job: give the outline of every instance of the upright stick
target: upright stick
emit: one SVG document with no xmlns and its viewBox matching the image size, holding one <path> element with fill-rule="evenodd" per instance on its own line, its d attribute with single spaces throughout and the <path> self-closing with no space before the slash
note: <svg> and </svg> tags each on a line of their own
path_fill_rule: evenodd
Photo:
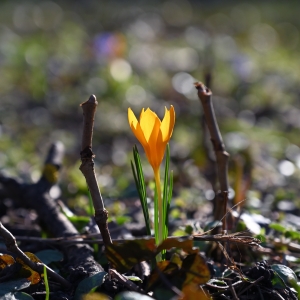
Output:
<svg viewBox="0 0 300 300">
<path fill-rule="evenodd" d="M 87 184 L 90 191 L 95 211 L 95 220 L 98 226 L 101 233 L 103 239 L 104 245 L 108 245 L 112 243 L 107 223 L 108 215 L 108 211 L 105 209 L 104 204 L 98 185 L 94 168 L 94 160 L 93 160 L 95 156 L 92 150 L 92 140 L 95 114 L 98 103 L 95 96 L 91 95 L 88 100 L 81 104 L 83 112 L 83 130 L 81 150 L 80 154 L 82 163 L 81 164 L 80 169 L 86 179 Z"/>
<path fill-rule="evenodd" d="M 220 188 L 221 192 L 216 203 L 215 212 L 215 219 L 220 219 L 226 214 L 227 206 L 229 185 L 228 182 L 228 163 L 229 155 L 226 151 L 218 125 L 215 115 L 212 100 L 212 93 L 202 82 L 198 82 L 194 84 L 198 92 L 198 96 L 201 101 L 203 107 L 205 119 L 209 130 L 213 147 L 216 157 L 218 179 L 220 184 Z M 223 230 L 226 230 L 226 222 L 224 217 Z"/>
</svg>

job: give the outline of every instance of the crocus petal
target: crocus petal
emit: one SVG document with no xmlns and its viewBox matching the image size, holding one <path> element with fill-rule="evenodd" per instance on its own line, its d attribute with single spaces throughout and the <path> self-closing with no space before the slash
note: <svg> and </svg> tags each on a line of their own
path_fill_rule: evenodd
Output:
<svg viewBox="0 0 300 300">
<path fill-rule="evenodd" d="M 165 109 L 165 115 L 162 121 L 161 127 L 162 139 L 164 141 L 170 140 L 172 134 L 175 121 L 175 113 L 174 108 L 172 105 L 169 111 L 166 107 Z"/>
<path fill-rule="evenodd" d="M 141 124 L 141 129 L 145 137 L 147 143 L 147 147 L 144 146 L 147 158 L 153 169 L 157 169 L 159 167 L 158 162 L 156 150 L 155 151 L 156 146 L 156 142 L 158 134 L 159 134 L 161 122 L 160 120 L 155 113 L 148 108 L 146 111 L 142 109 L 140 116 L 139 124 Z"/>
<path fill-rule="evenodd" d="M 145 138 L 142 130 L 140 125 L 137 120 L 137 119 L 131 109 L 132 108 L 128 108 L 128 120 L 131 128 L 134 134 L 139 141 L 142 145 L 145 151 L 146 152 L 147 152 L 148 144 Z"/>
<path fill-rule="evenodd" d="M 136 117 L 131 109 L 132 108 L 128 108 L 128 121 L 131 127 L 133 126 L 134 130 L 136 128 L 138 121 Z"/>
<path fill-rule="evenodd" d="M 160 131 L 161 129 L 162 139 L 163 141 L 167 140 L 169 137 L 170 118 L 170 112 L 165 106 L 165 114 L 161 124 Z"/>
<path fill-rule="evenodd" d="M 151 158 L 150 163 L 154 169 L 158 168 L 160 164 L 159 161 L 159 157 L 157 156 L 156 145 L 159 133 L 160 133 L 160 129 L 161 123 L 160 119 L 157 117 L 155 121 L 151 135 L 148 142 L 149 148 L 153 151 L 150 151 L 150 154 Z"/>
<path fill-rule="evenodd" d="M 173 106 L 172 105 L 169 111 L 165 108 L 165 114 L 164 118 L 162 122 L 161 129 L 163 142 L 164 141 L 168 140 L 169 141 L 172 135 L 173 130 L 175 122 L 175 111 Z"/>
<path fill-rule="evenodd" d="M 157 156 L 159 159 L 158 164 L 160 165 L 163 159 L 166 147 L 167 144 L 169 140 L 163 141 L 163 138 L 161 130 L 160 132 L 157 139 L 156 146 L 156 150 Z"/>
<path fill-rule="evenodd" d="M 139 119 L 139 124 L 141 121 L 142 117 L 145 112 L 144 108 L 142 108 Z"/>
<path fill-rule="evenodd" d="M 165 115 L 162 122 L 160 129 L 160 132 L 158 136 L 157 143 L 157 156 L 160 157 L 160 164 L 163 159 L 163 158 L 165 151 L 166 146 L 170 139 L 171 138 L 175 122 L 175 111 L 173 106 L 171 106 L 170 110 L 167 110 L 167 108 L 165 108 Z"/>
<path fill-rule="evenodd" d="M 143 111 L 141 112 L 140 121 L 141 128 L 144 134 L 146 140 L 149 142 L 150 137 L 157 121 L 157 119 L 160 123 L 160 121 L 156 114 L 148 108 L 146 111 Z"/>
<path fill-rule="evenodd" d="M 153 169 L 155 173 L 159 168 L 164 156 L 166 146 L 170 139 L 172 134 L 175 121 L 175 111 L 172 105 L 169 111 L 165 107 L 165 114 L 162 122 L 155 113 L 148 108 L 147 107 L 146 112 L 143 108 L 140 115 L 139 122 L 130 108 L 128 110 L 128 120 L 131 128 L 134 134 L 139 141 L 142 145 L 145 151 L 147 158 Z"/>
<path fill-rule="evenodd" d="M 169 141 L 172 135 L 175 123 L 175 110 L 173 106 L 171 104 L 170 111 L 170 120 L 169 133 L 169 137 L 168 141 Z"/>
</svg>

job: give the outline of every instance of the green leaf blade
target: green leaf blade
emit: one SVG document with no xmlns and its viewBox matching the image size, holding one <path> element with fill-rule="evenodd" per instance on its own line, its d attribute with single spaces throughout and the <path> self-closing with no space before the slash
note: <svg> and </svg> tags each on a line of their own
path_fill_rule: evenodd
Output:
<svg viewBox="0 0 300 300">
<path fill-rule="evenodd" d="M 147 199 L 146 188 L 144 176 L 140 158 L 136 144 L 133 149 L 134 164 L 131 160 L 131 166 L 136 186 L 139 196 L 142 208 L 146 226 L 147 235 L 151 235 L 151 225 L 148 208 Z"/>
</svg>

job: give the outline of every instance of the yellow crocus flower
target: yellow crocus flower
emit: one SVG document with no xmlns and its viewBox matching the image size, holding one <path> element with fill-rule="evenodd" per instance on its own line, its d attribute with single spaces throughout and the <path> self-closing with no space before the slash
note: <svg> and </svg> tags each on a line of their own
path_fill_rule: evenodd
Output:
<svg viewBox="0 0 300 300">
<path fill-rule="evenodd" d="M 147 107 L 146 111 L 142 109 L 139 120 L 139 122 L 130 108 L 128 108 L 128 120 L 133 133 L 142 145 L 145 151 L 148 160 L 153 169 L 158 201 L 158 222 L 159 226 L 157 236 L 159 245 L 163 240 L 163 231 L 164 221 L 162 197 L 161 192 L 159 168 L 163 159 L 166 147 L 172 135 L 175 122 L 175 111 L 172 104 L 169 111 L 165 106 L 165 114 L 162 122 L 155 113 Z M 159 255 L 159 260 L 161 260 L 161 256 Z"/>
<path fill-rule="evenodd" d="M 128 118 L 130 126 L 134 134 L 139 141 L 142 145 L 145 151 L 147 158 L 155 173 L 159 168 L 164 156 L 166 146 L 170 139 L 171 138 L 175 122 L 175 111 L 172 104 L 169 111 L 165 106 L 165 114 L 162 122 L 157 115 L 153 111 L 148 108 L 146 110 L 142 109 L 140 116 L 139 121 L 137 119 L 131 109 L 132 108 L 128 108 Z"/>
</svg>

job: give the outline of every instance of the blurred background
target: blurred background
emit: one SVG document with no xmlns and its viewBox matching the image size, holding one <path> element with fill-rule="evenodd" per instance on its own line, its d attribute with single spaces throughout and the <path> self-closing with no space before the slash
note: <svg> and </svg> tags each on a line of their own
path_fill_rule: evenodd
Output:
<svg viewBox="0 0 300 300">
<path fill-rule="evenodd" d="M 236 202 L 246 198 L 244 205 L 255 211 L 270 212 L 274 207 L 281 211 L 294 211 L 300 207 L 299 187 L 300 173 L 300 141 L 299 137 L 300 117 L 300 71 L 300 35 L 299 1 L 193 1 L 181 0 L 159 1 L 88 1 L 0 1 L 0 170 L 8 175 L 21 177 L 27 182 L 34 182 L 39 178 L 44 159 L 51 143 L 59 139 L 65 145 L 66 153 L 59 186 L 51 190 L 53 197 L 61 197 L 72 209 L 82 212 L 88 200 L 86 184 L 78 168 L 82 125 L 82 112 L 80 106 L 91 94 L 95 94 L 99 103 L 96 115 L 93 146 L 96 157 L 96 171 L 103 196 L 108 201 L 137 196 L 130 165 L 133 145 L 137 142 L 128 125 L 127 110 L 130 106 L 138 116 L 141 109 L 149 107 L 162 117 L 166 106 L 174 105 L 176 112 L 176 124 L 170 145 L 175 182 L 173 218 L 188 218 L 180 209 L 184 204 L 196 218 L 198 207 L 202 207 L 202 212 L 209 212 L 214 194 L 214 186 L 211 147 L 203 125 L 202 107 L 193 84 L 196 81 L 210 81 L 216 114 L 227 150 L 230 154 L 230 197 Z M 123 201 L 111 201 L 111 211 L 125 212 Z M 139 145 L 147 180 L 151 180 L 152 172 Z"/>
</svg>

